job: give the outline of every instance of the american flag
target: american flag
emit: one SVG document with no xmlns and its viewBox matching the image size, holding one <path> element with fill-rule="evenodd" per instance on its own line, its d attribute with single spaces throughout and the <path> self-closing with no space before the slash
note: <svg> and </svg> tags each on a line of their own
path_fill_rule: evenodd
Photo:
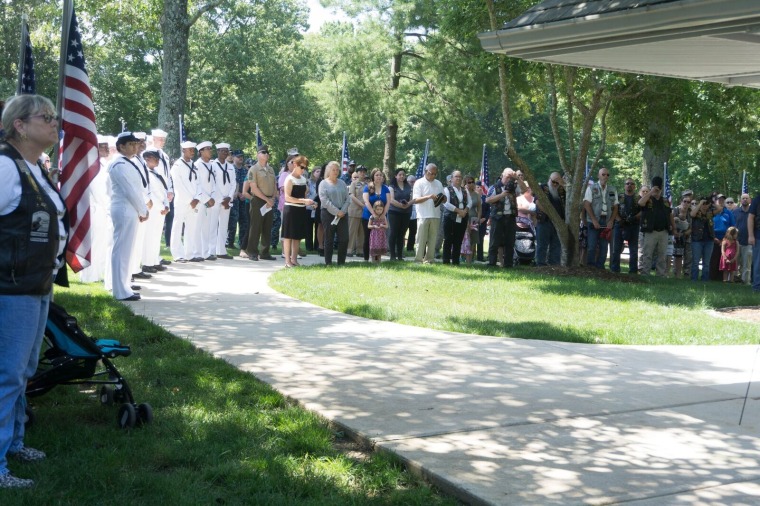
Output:
<svg viewBox="0 0 760 506">
<path fill-rule="evenodd" d="M 179 115 L 179 125 L 180 143 L 184 142 L 188 140 L 187 134 L 182 115 Z"/>
<path fill-rule="evenodd" d="M 746 174 L 746 170 L 743 171 L 742 184 L 742 194 L 748 194 L 749 196 L 749 190 L 747 178 Z"/>
<path fill-rule="evenodd" d="M 421 159 L 417 168 L 416 175 L 416 179 L 421 179 L 424 175 L 425 165 L 426 167 L 429 153 L 429 138 L 426 142 L 424 153 Z"/>
<path fill-rule="evenodd" d="M 263 144 L 263 143 L 260 132 L 258 122 L 256 125 L 256 134 L 257 150 L 260 149 Z"/>
<path fill-rule="evenodd" d="M 667 168 L 667 161 L 664 164 L 664 185 L 665 197 L 669 203 L 672 203 L 672 193 L 669 176 Z"/>
<path fill-rule="evenodd" d="M 342 163 L 342 174 L 347 174 L 348 170 L 348 166 L 350 161 L 349 150 L 347 143 L 347 137 L 344 131 L 341 155 Z"/>
<path fill-rule="evenodd" d="M 18 94 L 36 94 L 36 83 L 33 52 L 27 24 L 26 20 L 22 20 L 22 37 L 23 45 L 21 59 L 22 64 L 19 70 Z"/>
<path fill-rule="evenodd" d="M 98 155 L 95 117 L 91 91 L 81 42 L 81 35 L 73 4 L 66 2 L 70 7 L 70 16 L 64 15 L 64 26 L 62 36 L 62 44 L 66 44 L 65 61 L 61 63 L 63 70 L 62 100 L 61 109 L 63 136 L 61 162 L 62 171 L 60 176 L 61 192 L 69 213 L 70 223 L 69 240 L 66 255 L 68 263 L 75 273 L 90 265 L 91 246 L 89 195 L 87 190 L 90 183 L 98 173 L 100 167 Z"/>
<path fill-rule="evenodd" d="M 590 168 L 588 156 L 586 158 L 585 170 L 584 181 L 586 183 L 591 181 L 590 176 Z"/>
<path fill-rule="evenodd" d="M 490 187 L 488 161 L 487 148 L 485 143 L 483 149 L 481 166 L 480 175 L 481 186 L 483 189 L 484 193 L 487 193 Z"/>
</svg>

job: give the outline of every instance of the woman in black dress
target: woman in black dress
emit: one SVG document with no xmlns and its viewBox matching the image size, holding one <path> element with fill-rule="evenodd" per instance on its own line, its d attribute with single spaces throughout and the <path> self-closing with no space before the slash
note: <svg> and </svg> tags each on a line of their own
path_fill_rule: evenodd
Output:
<svg viewBox="0 0 760 506">
<path fill-rule="evenodd" d="M 300 154 L 291 161 L 291 172 L 285 180 L 284 189 L 285 202 L 283 211 L 282 224 L 283 253 L 286 260 L 286 267 L 291 267 L 299 265 L 297 261 L 300 247 L 300 242 L 310 231 L 307 206 L 317 206 L 314 201 L 306 197 L 308 185 L 308 180 L 303 176 L 303 172 L 308 169 L 309 159 Z"/>
</svg>

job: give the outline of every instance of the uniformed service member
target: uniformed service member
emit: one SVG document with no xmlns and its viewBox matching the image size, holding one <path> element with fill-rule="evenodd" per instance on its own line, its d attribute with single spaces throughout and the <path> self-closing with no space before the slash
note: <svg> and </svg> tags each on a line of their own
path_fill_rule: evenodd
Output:
<svg viewBox="0 0 760 506">
<path fill-rule="evenodd" d="M 198 209 L 200 201 L 199 176 L 193 160 L 195 153 L 196 143 L 189 141 L 181 142 L 182 156 L 173 165 L 171 169 L 171 177 L 173 181 L 175 193 L 174 200 L 174 214 L 170 244 L 171 254 L 175 261 L 182 263 L 192 258 L 192 248 L 198 232 Z"/>
<path fill-rule="evenodd" d="M 226 245 L 228 233 L 228 226 L 236 188 L 236 183 L 235 168 L 234 164 L 228 161 L 230 153 L 230 145 L 227 143 L 216 143 L 217 157 L 213 164 L 216 176 L 217 193 L 220 199 L 216 231 L 216 240 L 212 247 L 211 253 L 215 255 L 219 258 L 232 259 L 230 255 L 227 254 Z"/>
</svg>

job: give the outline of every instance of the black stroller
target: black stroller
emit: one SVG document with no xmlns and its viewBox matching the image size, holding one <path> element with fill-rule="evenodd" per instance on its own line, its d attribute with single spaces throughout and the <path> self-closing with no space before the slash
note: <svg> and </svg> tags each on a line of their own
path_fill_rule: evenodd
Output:
<svg viewBox="0 0 760 506">
<path fill-rule="evenodd" d="M 514 259 L 516 264 L 523 265 L 530 265 L 535 262 L 536 248 L 536 232 L 532 222 L 530 219 L 521 216 L 517 218 L 516 225 L 514 253 Z"/>
<path fill-rule="evenodd" d="M 145 403 L 136 405 L 130 388 L 110 359 L 130 355 L 131 349 L 117 341 L 104 339 L 95 340 L 86 335 L 78 326 L 76 318 L 70 315 L 60 306 L 51 301 L 44 335 L 43 350 L 36 373 L 28 382 L 26 390 L 27 397 L 34 397 L 44 394 L 58 385 L 102 385 L 100 392 L 100 402 L 104 405 L 111 405 L 121 403 L 118 413 L 118 423 L 121 428 L 130 428 L 138 424 L 151 423 L 153 416 L 151 405 Z"/>
</svg>

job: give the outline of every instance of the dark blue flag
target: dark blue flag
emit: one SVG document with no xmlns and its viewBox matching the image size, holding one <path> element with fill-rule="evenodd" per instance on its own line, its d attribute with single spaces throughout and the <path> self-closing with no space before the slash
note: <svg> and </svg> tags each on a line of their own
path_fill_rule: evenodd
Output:
<svg viewBox="0 0 760 506">
<path fill-rule="evenodd" d="M 425 168 L 428 162 L 429 148 L 429 140 L 426 140 L 426 144 L 424 153 L 418 165 L 417 170 L 415 175 L 417 179 L 421 179 L 424 175 Z"/>
<path fill-rule="evenodd" d="M 22 23 L 22 39 L 24 42 L 22 52 L 22 67 L 19 73 L 19 86 L 18 88 L 19 94 L 36 94 L 36 83 L 34 61 L 31 42 L 28 29 L 28 24 L 24 20 Z"/>
</svg>

